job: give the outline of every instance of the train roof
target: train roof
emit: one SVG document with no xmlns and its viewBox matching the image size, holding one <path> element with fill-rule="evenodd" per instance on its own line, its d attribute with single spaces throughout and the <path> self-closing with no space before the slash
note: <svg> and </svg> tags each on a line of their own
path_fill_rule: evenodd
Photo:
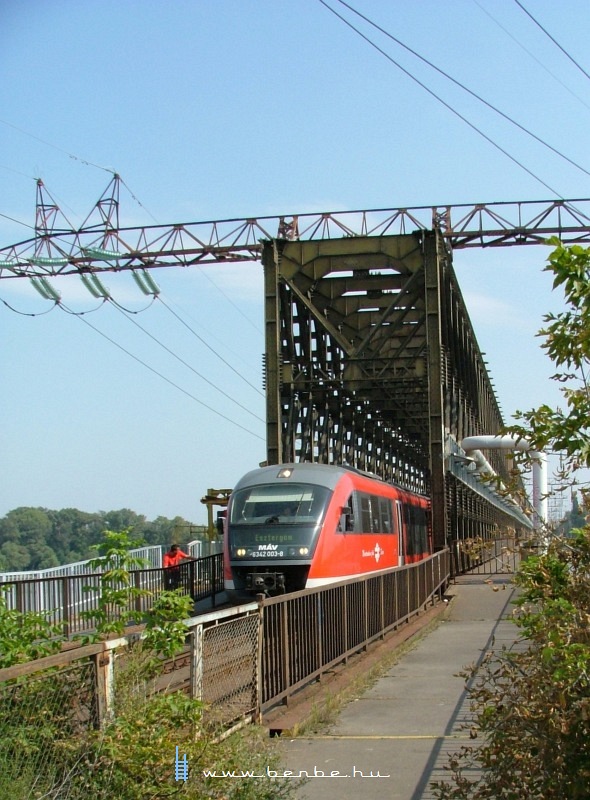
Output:
<svg viewBox="0 0 590 800">
<path fill-rule="evenodd" d="M 301 482 L 322 485 L 330 489 L 334 489 L 342 475 L 348 471 L 344 468 L 339 466 L 303 462 L 301 463 L 281 464 L 263 467 L 253 470 L 242 477 L 233 489 L 236 490 L 249 486 L 265 483 L 275 482 L 275 480 L 283 479 L 280 474 L 292 482 Z M 285 470 L 290 470 L 290 474 L 286 477 Z"/>
<path fill-rule="evenodd" d="M 343 475 L 354 473 L 376 481 L 383 482 L 378 476 L 372 473 L 360 470 L 348 465 L 331 465 L 303 462 L 279 464 L 259 468 L 251 471 L 242 477 L 235 486 L 233 491 L 250 486 L 273 482 L 280 479 L 287 479 L 293 482 L 311 483 L 324 486 L 329 489 L 333 490 Z M 290 470 L 289 478 L 281 476 L 285 470 Z"/>
</svg>

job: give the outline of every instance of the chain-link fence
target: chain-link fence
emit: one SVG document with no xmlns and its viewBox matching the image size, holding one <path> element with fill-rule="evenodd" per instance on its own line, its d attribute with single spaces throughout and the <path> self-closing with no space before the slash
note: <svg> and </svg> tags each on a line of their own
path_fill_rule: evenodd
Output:
<svg viewBox="0 0 590 800">
<path fill-rule="evenodd" d="M 258 697 L 261 630 L 258 605 L 253 603 L 238 612 L 231 609 L 188 620 L 189 633 L 184 650 L 173 659 L 162 659 L 146 678 L 145 666 L 155 655 L 138 647 L 142 635 L 137 633 L 117 639 L 77 648 L 31 662 L 0 669 L 0 797 L 52 800 L 78 800 L 87 796 L 85 786 L 92 786 L 92 773 L 100 764 L 100 736 L 117 717 L 123 706 L 131 700 L 132 706 L 143 707 L 150 696 L 178 692 L 203 702 L 202 723 L 208 728 L 228 730 L 234 722 L 254 717 L 258 706 Z"/>
<path fill-rule="evenodd" d="M 33 663 L 0 670 L 0 796 L 7 797 L 30 797 L 67 798 L 69 779 L 79 768 L 80 753 L 75 744 L 99 723 L 99 699 L 96 655 L 64 654 L 52 656 Z M 41 662 L 55 664 L 39 670 Z M 89 647 L 81 648 L 88 653 Z"/>
<path fill-rule="evenodd" d="M 221 723 L 226 724 L 255 714 L 258 703 L 259 668 L 261 641 L 260 615 L 257 608 L 255 613 L 250 613 L 203 630 L 202 643 L 202 660 L 196 662 L 202 664 L 202 675 L 195 675 L 195 684 L 199 693 L 195 695 L 202 699 L 211 716 Z"/>
<path fill-rule="evenodd" d="M 145 673 L 145 663 L 154 664 L 154 654 L 140 644 L 143 634 L 137 632 L 118 639 L 87 645 L 31 662 L 0 670 L 0 797 L 8 796 L 22 800 L 86 800 L 97 769 L 103 769 L 102 738 L 110 736 L 110 757 L 117 752 L 127 723 L 132 724 L 158 699 L 171 700 L 170 708 L 189 698 L 203 701 L 198 720 L 202 733 L 230 729 L 235 723 L 259 719 L 261 711 L 286 700 L 293 693 L 381 635 L 423 609 L 443 591 L 448 577 L 448 550 L 422 562 L 359 581 L 340 584 L 210 613 L 187 621 L 188 630 L 183 651 L 172 659 L 160 659 L 155 672 Z M 95 800 L 110 798 L 103 786 Z M 116 723 L 131 710 L 120 731 Z M 21 782 L 28 792 L 14 792 Z M 181 716 L 180 728 L 187 719 Z"/>
</svg>

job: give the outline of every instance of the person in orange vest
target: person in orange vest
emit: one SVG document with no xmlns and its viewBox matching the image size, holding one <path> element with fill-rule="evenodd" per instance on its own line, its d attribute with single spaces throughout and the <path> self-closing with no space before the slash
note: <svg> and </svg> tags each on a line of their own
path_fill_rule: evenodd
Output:
<svg viewBox="0 0 590 800">
<path fill-rule="evenodd" d="M 191 557 L 182 551 L 178 544 L 172 544 L 169 551 L 164 554 L 163 559 L 163 566 L 165 570 L 165 579 L 166 589 L 173 590 L 177 589 L 180 584 L 181 575 L 180 564 L 185 560 Z"/>
</svg>

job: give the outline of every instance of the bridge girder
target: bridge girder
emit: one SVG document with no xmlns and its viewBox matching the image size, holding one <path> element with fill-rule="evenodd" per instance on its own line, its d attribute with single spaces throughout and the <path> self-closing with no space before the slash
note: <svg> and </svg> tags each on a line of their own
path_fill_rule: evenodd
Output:
<svg viewBox="0 0 590 800">
<path fill-rule="evenodd" d="M 265 278 L 267 429 L 267 462 L 311 461 L 349 464 L 432 497 L 435 545 L 439 550 L 458 532 L 474 528 L 463 524 L 483 502 L 452 466 L 455 444 L 470 433 L 501 430 L 503 420 L 452 266 L 452 252 L 438 230 L 399 235 L 344 238 L 319 241 L 272 240 L 264 243 L 262 256 Z M 485 533 L 490 524 L 508 524 L 510 506 L 499 501 L 493 508 L 476 512 Z M 496 459 L 496 470 L 508 480 L 508 469 L 503 459 Z M 450 496 L 459 501 L 459 509 L 451 507 Z"/>
</svg>

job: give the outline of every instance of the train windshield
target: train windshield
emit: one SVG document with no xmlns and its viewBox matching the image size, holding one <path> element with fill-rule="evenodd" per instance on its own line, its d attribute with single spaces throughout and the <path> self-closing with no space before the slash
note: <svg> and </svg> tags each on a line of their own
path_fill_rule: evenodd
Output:
<svg viewBox="0 0 590 800">
<path fill-rule="evenodd" d="M 329 489 L 317 485 L 273 483 L 273 484 L 255 486 L 236 491 L 232 496 L 230 524 L 234 525 L 263 524 L 316 524 L 321 521 L 331 493 Z"/>
</svg>

